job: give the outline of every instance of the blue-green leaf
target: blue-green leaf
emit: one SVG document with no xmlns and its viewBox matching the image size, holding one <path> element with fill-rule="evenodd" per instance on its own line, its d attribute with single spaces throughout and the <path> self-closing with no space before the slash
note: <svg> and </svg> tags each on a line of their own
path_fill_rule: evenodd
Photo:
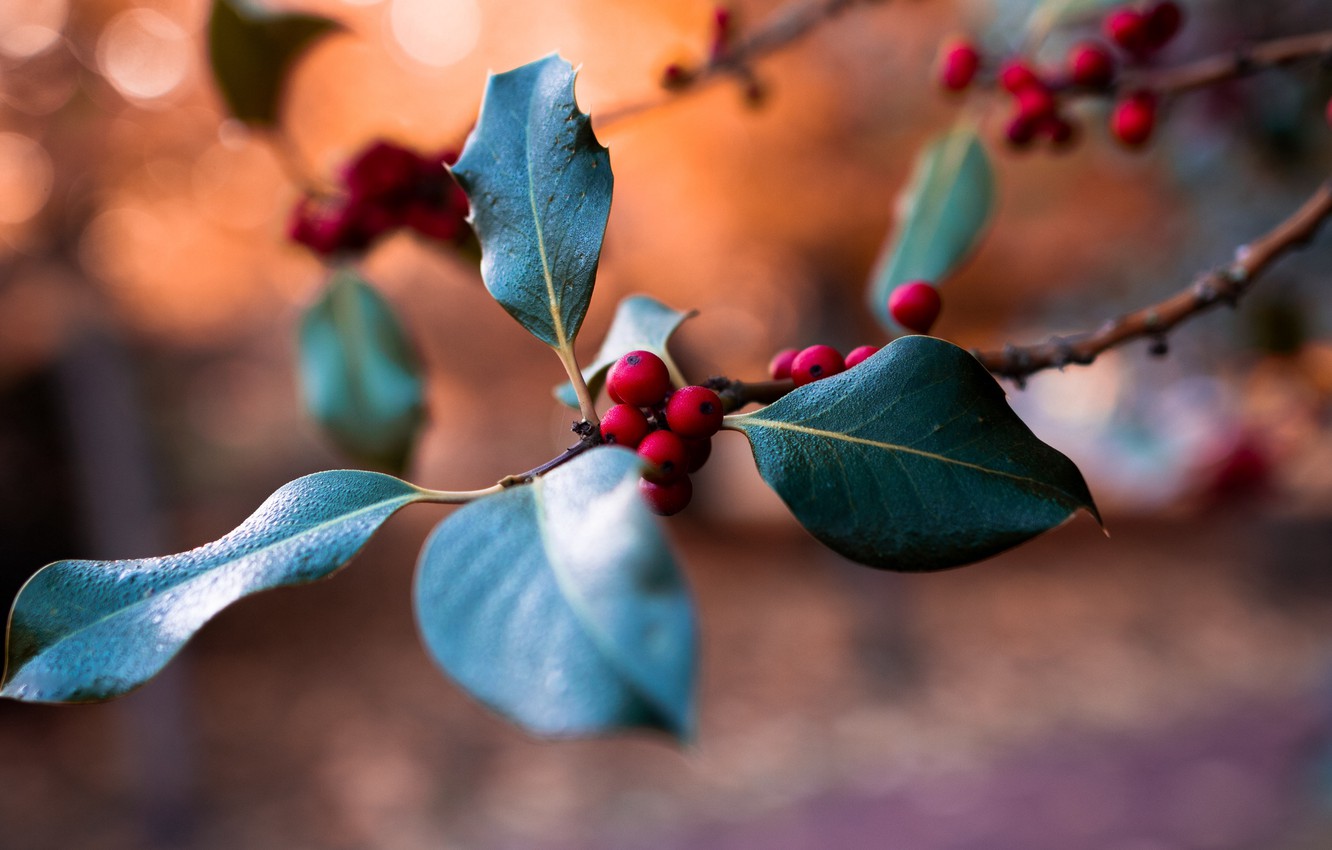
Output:
<svg viewBox="0 0 1332 850">
<path fill-rule="evenodd" d="M 6 644 L 6 670 L 0 682 L 0 696 L 35 702 L 87 702 L 115 697 L 136 688 L 158 672 L 205 622 L 235 600 L 265 589 L 308 582 L 329 575 L 349 560 L 392 513 L 425 495 L 410 484 L 380 473 L 334 470 L 310 475 L 284 485 L 238 528 L 221 539 L 180 555 L 120 561 L 61 560 L 42 569 L 23 587 L 11 611 Z"/>
<path fill-rule="evenodd" d="M 403 468 L 423 419 L 424 391 L 419 362 L 404 331 L 388 303 L 351 270 L 336 271 L 321 298 L 306 311 L 300 327 L 300 378 L 307 409 L 343 450 L 354 457 L 399 473 Z"/>
<path fill-rule="evenodd" d="M 214 0 L 208 26 L 209 61 L 213 76 L 229 111 L 237 119 L 255 126 L 268 127 L 277 124 L 281 95 L 288 71 L 297 58 L 317 40 L 342 28 L 339 24 L 327 18 L 306 14 L 277 13 L 256 7 L 245 0 Z"/>
<path fill-rule="evenodd" d="M 493 297 L 530 332 L 555 349 L 569 350 L 584 318 L 592 291 L 611 201 L 613 179 L 607 150 L 595 139 L 589 117 L 578 110 L 574 95 L 574 68 L 555 55 L 489 78 L 478 122 L 452 172 L 470 197 L 472 225 L 482 245 L 482 278 Z"/>
<path fill-rule="evenodd" d="M 632 727 L 661 729 L 683 738 L 692 732 L 696 626 L 690 596 L 656 524 L 639 495 L 640 462 L 633 453 L 620 447 L 594 449 L 525 486 L 516 487 L 461 508 L 436 528 L 421 555 L 415 587 L 416 617 L 426 645 L 437 663 L 476 698 L 538 735 L 560 737 L 600 734 Z"/>
<path fill-rule="evenodd" d="M 687 383 L 667 351 L 667 345 L 671 336 L 683 321 L 691 317 L 695 313 L 677 311 L 648 296 L 635 295 L 624 298 L 620 303 L 603 343 L 593 363 L 582 371 L 590 392 L 594 397 L 599 392 L 610 366 L 624 354 L 634 350 L 648 350 L 660 356 L 666 364 L 676 387 Z M 557 400 L 574 409 L 580 407 L 572 383 L 566 382 L 553 390 Z"/>
<path fill-rule="evenodd" d="M 772 404 L 750 414 L 726 417 L 726 425 L 746 433 L 763 478 L 785 501 L 800 522 L 821 541 L 848 558 L 873 567 L 904 571 L 938 570 L 986 558 L 1061 523 L 1080 508 L 1097 514 L 1082 475 L 1068 458 L 1036 438 L 1009 407 L 1000 386 L 970 354 L 949 343 L 929 337 L 911 336 L 899 339 L 847 372 L 800 387 Z"/>
<path fill-rule="evenodd" d="M 893 237 L 880 260 L 868 293 L 871 310 L 885 328 L 897 334 L 903 329 L 892 320 L 887 307 L 889 296 L 899 284 L 920 279 L 939 285 L 973 250 L 985 228 L 993 206 L 994 182 L 989 160 L 975 130 L 957 129 L 932 142 L 919 157 L 910 182 L 901 199 Z"/>
</svg>

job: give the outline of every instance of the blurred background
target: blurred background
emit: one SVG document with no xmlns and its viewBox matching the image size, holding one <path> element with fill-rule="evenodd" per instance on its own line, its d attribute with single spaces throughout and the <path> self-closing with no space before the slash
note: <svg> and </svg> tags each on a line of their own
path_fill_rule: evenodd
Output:
<svg viewBox="0 0 1332 850">
<path fill-rule="evenodd" d="M 1174 334 L 1165 359 L 1133 344 L 1086 367 L 1040 375 L 1009 397 L 1036 433 L 1080 463 L 1107 518 L 1108 540 L 1086 516 L 990 563 L 938 575 L 886 575 L 849 564 L 811 541 L 760 482 L 741 438 L 723 434 L 689 509 L 668 525 L 699 600 L 703 647 L 700 737 L 684 752 L 652 737 L 542 744 L 487 714 L 438 674 L 417 643 L 409 605 L 414 553 L 440 513 L 422 506 L 397 517 L 337 579 L 249 599 L 217 617 L 159 680 L 115 703 L 70 708 L 0 703 L 0 848 L 823 848 L 1139 850 L 1332 847 L 1332 348 L 1327 345 L 1332 234 L 1267 274 L 1238 310 L 1212 313 Z M 284 233 L 302 181 L 331 181 L 354 152 L 382 137 L 425 151 L 459 145 L 473 122 L 486 76 L 555 51 L 579 65 L 579 104 L 594 116 L 657 97 L 662 68 L 706 55 L 711 3 L 567 0 L 313 0 L 272 5 L 337 18 L 348 30 L 320 42 L 294 67 L 276 135 L 228 121 L 207 70 L 205 0 L 7 0 L 0 10 L 0 588 L 6 605 L 29 574 L 51 559 L 133 557 L 185 550 L 226 533 L 287 479 L 347 463 L 304 416 L 295 381 L 295 324 L 324 281 L 324 266 Z M 730 82 L 597 127 L 615 165 L 616 189 L 597 290 L 579 349 L 591 357 L 620 297 L 640 291 L 699 314 L 675 338 L 686 376 L 758 378 L 779 347 L 883 342 L 862 298 L 916 150 L 962 108 L 933 85 L 934 51 L 949 33 L 972 32 L 997 56 L 1015 49 L 1030 2 L 899 1 L 857 7 L 756 67 L 766 96 L 756 108 Z M 1313 64 L 1191 94 L 1172 104 L 1158 142 L 1141 154 L 1115 147 L 1094 104 L 1079 113 L 1082 142 L 1070 154 L 1013 153 L 993 143 L 1001 199 L 993 228 L 971 265 L 946 287 L 938 335 L 968 347 L 1039 341 L 1165 297 L 1288 214 L 1328 174 L 1332 136 L 1323 118 L 1332 78 Z M 429 371 L 429 422 L 408 477 L 425 486 L 465 490 L 536 465 L 569 442 L 569 413 L 549 399 L 561 366 L 486 296 L 471 258 L 401 234 L 375 246 L 362 270 L 397 308 Z M 1260 39 L 1332 28 L 1325 2 L 1196 1 L 1167 65 Z M 732 3 L 741 33 L 783 8 L 776 0 Z M 1048 61 L 1095 23 L 1055 34 Z"/>
</svg>

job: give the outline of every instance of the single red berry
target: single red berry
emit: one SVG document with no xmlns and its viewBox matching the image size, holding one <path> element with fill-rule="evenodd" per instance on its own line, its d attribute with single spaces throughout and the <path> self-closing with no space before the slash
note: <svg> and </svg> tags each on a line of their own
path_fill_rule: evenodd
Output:
<svg viewBox="0 0 1332 850">
<path fill-rule="evenodd" d="M 862 362 L 880 350 L 880 346 L 864 345 L 853 349 L 848 353 L 845 359 L 845 365 L 848 370 Z"/>
<path fill-rule="evenodd" d="M 1178 3 L 1166 1 L 1154 4 L 1145 14 L 1145 32 L 1144 37 L 1147 47 L 1151 49 L 1159 49 L 1171 41 L 1181 28 L 1183 21 L 1183 13 Z"/>
<path fill-rule="evenodd" d="M 1023 60 L 1011 60 L 1002 67 L 999 76 L 999 82 L 1001 87 L 1010 93 L 1017 94 L 1025 89 L 1035 87 L 1045 87 L 1040 77 Z"/>
<path fill-rule="evenodd" d="M 962 91 L 970 85 L 975 77 L 980 65 L 980 54 L 969 40 L 957 40 L 948 45 L 942 53 L 939 66 L 939 78 L 941 86 L 951 91 Z"/>
<path fill-rule="evenodd" d="M 601 418 L 600 431 L 604 442 L 632 449 L 637 448 L 650 429 L 648 421 L 639 408 L 626 404 L 616 404 L 608 409 Z"/>
<path fill-rule="evenodd" d="M 643 477 L 652 482 L 662 484 L 677 480 L 686 473 L 688 460 L 686 447 L 682 439 L 676 434 L 667 430 L 657 430 L 646 435 L 638 444 L 637 453 L 652 465 L 643 473 Z"/>
<path fill-rule="evenodd" d="M 688 505 L 692 497 L 692 482 L 685 476 L 673 482 L 665 484 L 654 483 L 644 479 L 639 480 L 639 489 L 650 510 L 659 515 L 670 516 L 679 513 Z"/>
<path fill-rule="evenodd" d="M 640 407 L 651 407 L 663 401 L 670 389 L 670 377 L 665 363 L 655 354 L 649 351 L 637 350 L 626 353 L 611 366 L 607 379 L 608 391 L 621 402 Z"/>
<path fill-rule="evenodd" d="M 715 391 L 704 387 L 691 385 L 679 389 L 670 396 L 666 406 L 666 419 L 670 429 L 683 438 L 694 439 L 710 437 L 720 429 L 724 413 L 721 400 Z"/>
<path fill-rule="evenodd" d="M 1105 34 L 1115 43 L 1125 50 L 1136 55 L 1140 55 L 1150 50 L 1147 34 L 1147 16 L 1132 8 L 1121 8 L 1111 13 L 1104 19 L 1103 26 Z"/>
<path fill-rule="evenodd" d="M 791 369 L 791 378 L 798 387 L 845 371 L 845 362 L 842 356 L 836 349 L 826 345 L 814 345 L 804 349 L 794 359 Z"/>
<path fill-rule="evenodd" d="M 698 471 L 706 462 L 710 456 L 712 445 L 711 437 L 700 439 L 688 439 L 684 440 L 687 454 L 686 471 L 691 474 Z"/>
<path fill-rule="evenodd" d="M 905 328 L 919 334 L 927 334 L 941 311 L 941 299 L 937 289 L 926 281 L 914 281 L 899 286 L 890 295 L 888 307 L 893 320 Z"/>
<path fill-rule="evenodd" d="M 1133 147 L 1141 146 L 1149 139 L 1153 132 L 1155 124 L 1157 103 L 1155 95 L 1148 91 L 1138 91 L 1131 94 L 1116 104 L 1111 116 L 1111 129 L 1114 136 L 1124 144 Z"/>
<path fill-rule="evenodd" d="M 789 348 L 779 351 L 771 360 L 768 367 L 770 375 L 775 381 L 791 377 L 791 366 L 800 349 Z M 1329 116 L 1332 116 L 1332 101 L 1329 105 Z"/>
<path fill-rule="evenodd" d="M 1038 124 L 1020 111 L 1013 116 L 1005 127 L 1005 139 L 1010 146 L 1016 149 L 1023 149 L 1029 146 L 1034 139 L 1038 128 Z"/>
<path fill-rule="evenodd" d="M 1038 124 L 1054 115 L 1056 108 L 1056 102 L 1051 92 L 1042 85 L 1024 87 L 1015 96 L 1019 114 L 1034 123 Z"/>
<path fill-rule="evenodd" d="M 1068 66 L 1071 81 L 1078 86 L 1095 89 L 1105 88 L 1113 82 L 1116 69 L 1115 57 L 1105 47 L 1095 42 L 1082 42 L 1071 49 L 1068 58 Z"/>
<path fill-rule="evenodd" d="M 1040 125 L 1039 132 L 1049 139 L 1053 148 L 1057 150 L 1065 150 L 1071 148 L 1077 140 L 1077 134 L 1075 125 L 1059 115 L 1053 115 Z"/>
</svg>

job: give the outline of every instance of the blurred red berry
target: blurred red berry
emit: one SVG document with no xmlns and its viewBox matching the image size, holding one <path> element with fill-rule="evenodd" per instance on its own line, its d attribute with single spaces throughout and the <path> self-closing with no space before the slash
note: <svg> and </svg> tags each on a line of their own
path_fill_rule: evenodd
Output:
<svg viewBox="0 0 1332 850">
<path fill-rule="evenodd" d="M 1114 136 L 1125 145 L 1136 148 L 1146 143 L 1153 133 L 1156 119 L 1157 100 L 1155 95 L 1148 91 L 1137 91 L 1127 96 L 1116 104 L 1111 115 L 1111 130 Z"/>
<path fill-rule="evenodd" d="M 639 490 L 650 510 L 659 515 L 668 516 L 675 515 L 684 509 L 691 502 L 693 487 L 687 475 L 673 482 L 664 484 L 655 483 L 645 479 L 639 480 Z"/>
<path fill-rule="evenodd" d="M 1022 149 L 1028 147 L 1034 139 L 1038 128 L 1038 124 L 1020 111 L 1009 120 L 1005 127 L 1005 139 L 1010 146 L 1016 149 Z"/>
<path fill-rule="evenodd" d="M 1045 85 L 1040 78 L 1023 60 L 1013 60 L 1006 63 L 1001 69 L 999 76 L 1000 87 L 1015 95 L 1026 89 L 1036 87 L 1044 89 Z"/>
<path fill-rule="evenodd" d="M 714 8 L 713 16 L 712 39 L 710 49 L 710 56 L 714 61 L 723 58 L 729 50 L 732 34 L 733 17 L 730 9 L 724 6 L 718 6 Z"/>
<path fill-rule="evenodd" d="M 1109 86 L 1113 81 L 1116 69 L 1114 56 L 1106 48 L 1096 42 L 1084 42 L 1075 46 L 1070 52 L 1068 58 L 1068 66 L 1071 81 L 1076 85 L 1087 88 L 1099 89 Z"/>
<path fill-rule="evenodd" d="M 853 349 L 846 355 L 845 362 L 846 369 L 850 369 L 859 364 L 880 350 L 880 346 L 864 345 Z"/>
<path fill-rule="evenodd" d="M 972 43 L 966 40 L 959 40 L 948 45 L 942 54 L 939 69 L 939 81 L 944 88 L 953 91 L 961 91 L 967 88 L 975 77 L 980 65 L 980 54 Z"/>
<path fill-rule="evenodd" d="M 768 367 L 771 378 L 777 380 L 789 378 L 791 374 L 791 365 L 800 350 L 791 348 L 779 351 L 771 360 Z M 1332 115 L 1332 102 L 1329 106 L 1329 114 Z"/>
<path fill-rule="evenodd" d="M 1055 114 L 1040 125 L 1039 132 L 1050 140 L 1052 147 L 1057 150 L 1064 150 L 1073 146 L 1077 137 L 1076 126 L 1064 118 Z"/>
<path fill-rule="evenodd" d="M 814 345 L 804 349 L 794 358 L 791 369 L 791 376 L 797 387 L 843 372 L 846 368 L 843 357 L 836 349 L 826 345 Z"/>
<path fill-rule="evenodd" d="M 890 296 L 888 306 L 892 319 L 908 330 L 921 334 L 927 334 L 936 320 L 941 310 L 941 299 L 937 289 L 927 281 L 913 281 L 897 287 Z"/>
<path fill-rule="evenodd" d="M 1056 102 L 1051 92 L 1042 85 L 1034 85 L 1022 89 L 1015 96 L 1019 113 L 1029 121 L 1038 124 L 1054 115 L 1056 107 Z"/>
<path fill-rule="evenodd" d="M 686 465 L 686 471 L 691 474 L 698 471 L 706 462 L 710 456 L 712 445 L 711 437 L 700 439 L 688 439 L 684 440 L 687 458 Z"/>
<path fill-rule="evenodd" d="M 1183 12 L 1177 3 L 1167 0 L 1157 3 L 1146 12 L 1144 37 L 1148 48 L 1159 49 L 1171 41 L 1181 28 L 1183 21 Z"/>
<path fill-rule="evenodd" d="M 1116 44 L 1132 54 L 1140 55 L 1149 51 L 1150 47 L 1146 15 L 1134 9 L 1122 8 L 1109 14 L 1104 20 L 1103 26 L 1105 34 Z"/>
</svg>

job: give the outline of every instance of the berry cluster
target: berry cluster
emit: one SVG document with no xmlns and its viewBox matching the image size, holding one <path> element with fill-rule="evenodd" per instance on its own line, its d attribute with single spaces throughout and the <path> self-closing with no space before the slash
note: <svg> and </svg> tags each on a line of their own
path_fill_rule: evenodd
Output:
<svg viewBox="0 0 1332 850">
<path fill-rule="evenodd" d="M 838 374 L 852 368 L 867 359 L 879 350 L 879 346 L 863 345 L 851 350 L 844 358 L 836 349 L 828 345 L 818 344 L 802 349 L 786 349 L 777 353 L 769 363 L 769 372 L 773 380 L 790 379 L 799 387 L 827 377 Z"/>
<path fill-rule="evenodd" d="M 691 385 L 672 391 L 669 373 L 662 359 L 651 352 L 636 350 L 623 355 L 610 369 L 606 384 L 608 396 L 616 403 L 602 415 L 600 430 L 602 441 L 636 450 L 649 464 L 640 483 L 640 490 L 650 508 L 660 515 L 673 515 L 684 509 L 691 499 L 693 490 L 689 475 L 702 467 L 711 453 L 711 438 L 721 427 L 724 411 L 717 392 L 705 387 Z"/>
<path fill-rule="evenodd" d="M 409 227 L 427 237 L 448 242 L 461 242 L 471 237 L 465 219 L 469 208 L 466 196 L 444 166 L 457 160 L 456 152 L 446 151 L 427 156 L 385 141 L 376 141 L 360 153 L 346 166 L 341 179 L 343 193 L 334 199 L 302 198 L 293 210 L 288 232 L 290 238 L 323 256 L 364 251 L 379 237 L 401 227 Z"/>
<path fill-rule="evenodd" d="M 1005 127 L 1005 140 L 1015 149 L 1025 149 L 1038 139 L 1046 139 L 1054 149 L 1064 149 L 1076 141 L 1076 128 L 1061 111 L 1061 94 L 1081 92 L 1112 93 L 1121 60 L 1109 47 L 1093 39 L 1076 44 L 1069 52 L 1062 68 L 1039 72 L 1024 58 L 1007 60 L 998 71 L 997 84 L 1012 97 L 1013 108 Z M 1144 8 L 1124 7 L 1111 11 L 1103 20 L 1104 34 L 1120 49 L 1127 64 L 1143 62 L 1173 39 L 1184 21 L 1181 9 L 1174 1 L 1162 0 Z M 1120 94 L 1110 117 L 1110 132 L 1125 145 L 1136 147 L 1146 143 L 1154 130 L 1158 99 L 1152 91 L 1136 90 Z M 938 72 L 940 85 L 949 91 L 963 91 L 971 85 L 982 67 L 982 56 L 971 41 L 955 40 L 945 45 Z"/>
</svg>

